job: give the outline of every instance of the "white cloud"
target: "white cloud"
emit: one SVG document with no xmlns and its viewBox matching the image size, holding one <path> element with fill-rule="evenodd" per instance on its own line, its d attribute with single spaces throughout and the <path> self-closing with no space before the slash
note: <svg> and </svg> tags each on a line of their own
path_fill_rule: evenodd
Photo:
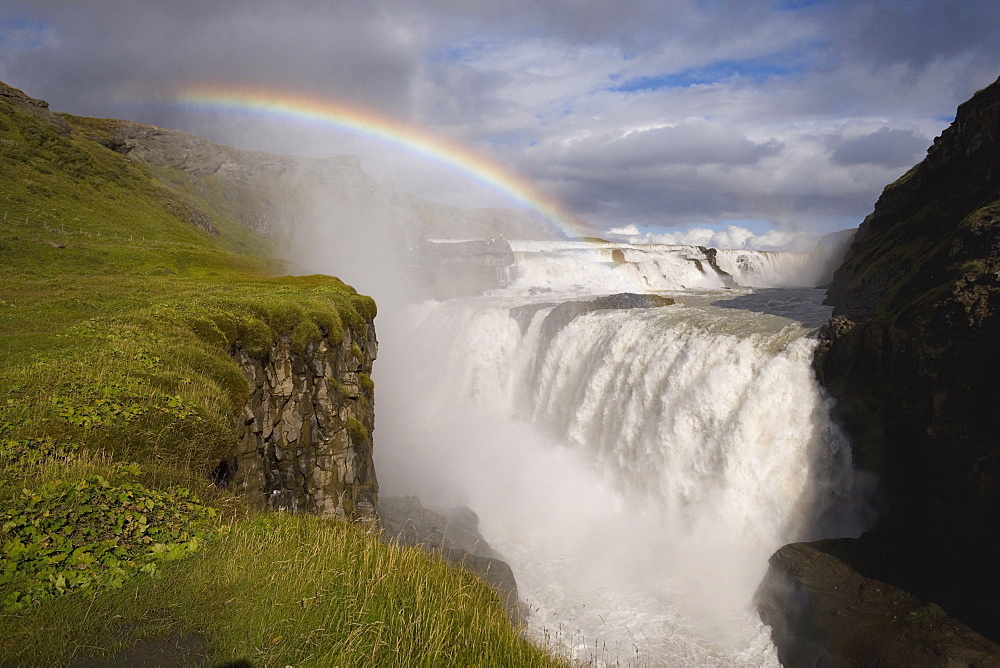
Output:
<svg viewBox="0 0 1000 668">
<path fill-rule="evenodd" d="M 631 237 L 638 236 L 640 233 L 637 226 L 632 224 L 626 226 L 607 229 L 606 234 L 610 236 L 620 236 Z"/>
<path fill-rule="evenodd" d="M 724 249 L 736 249 L 804 252 L 814 249 L 817 240 L 815 236 L 800 232 L 771 229 L 759 235 L 745 228 L 734 225 L 729 225 L 720 231 L 702 227 L 695 227 L 659 234 L 650 233 L 629 240 L 634 243 L 642 243 L 703 246 Z"/>
</svg>

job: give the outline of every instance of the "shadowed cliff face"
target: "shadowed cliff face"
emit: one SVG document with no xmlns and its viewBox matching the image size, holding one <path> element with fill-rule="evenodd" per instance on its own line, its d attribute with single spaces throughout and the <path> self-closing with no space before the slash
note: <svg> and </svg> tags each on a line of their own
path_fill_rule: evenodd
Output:
<svg viewBox="0 0 1000 668">
<path fill-rule="evenodd" d="M 829 289 L 828 302 L 835 307 L 833 321 L 823 330 L 816 360 L 820 380 L 837 401 L 836 416 L 852 437 L 856 465 L 874 472 L 879 479 L 881 520 L 874 532 L 870 555 L 880 577 L 936 603 L 994 640 L 1000 638 L 1000 556 L 994 539 L 1000 512 L 1000 450 L 995 401 L 1000 366 L 1000 79 L 959 107 L 955 122 L 933 144 L 926 159 L 886 189 L 860 229 Z"/>
</svg>

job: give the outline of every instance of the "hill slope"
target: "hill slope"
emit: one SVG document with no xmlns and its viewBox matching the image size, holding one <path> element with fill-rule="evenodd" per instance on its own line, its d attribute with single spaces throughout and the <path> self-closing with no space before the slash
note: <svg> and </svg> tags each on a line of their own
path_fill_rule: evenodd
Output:
<svg viewBox="0 0 1000 668">
<path fill-rule="evenodd" d="M 252 387 L 236 358 L 268 364 L 278 347 L 298 356 L 326 345 L 345 347 L 359 366 L 375 356 L 361 347 L 373 339 L 374 302 L 331 276 L 278 277 L 282 264 L 269 257 L 269 245 L 245 219 L 269 194 L 248 186 L 243 200 L 212 176 L 130 159 L 99 142 L 122 123 L 57 115 L 16 89 L 0 84 L 0 526 L 0 655 L 5 665 L 52 665 L 114 657 L 125 665 L 144 657 L 186 665 L 202 663 L 467 665 L 499 659 L 509 665 L 543 665 L 552 661 L 510 627 L 497 594 L 473 577 L 421 552 L 388 547 L 355 524 L 263 510 L 248 496 L 211 484 L 227 480 L 216 464 L 235 455 Z M 355 373 L 356 388 L 338 395 L 370 413 L 373 387 Z M 370 441 L 372 424 L 341 424 L 355 449 Z"/>
</svg>

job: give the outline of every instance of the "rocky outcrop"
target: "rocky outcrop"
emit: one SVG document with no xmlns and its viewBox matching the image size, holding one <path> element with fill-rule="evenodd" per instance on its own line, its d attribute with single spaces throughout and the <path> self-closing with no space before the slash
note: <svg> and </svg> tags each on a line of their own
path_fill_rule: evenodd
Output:
<svg viewBox="0 0 1000 668">
<path fill-rule="evenodd" d="M 996 642 L 1000 638 L 1000 543 L 993 538 L 1000 518 L 1000 442 L 996 434 L 995 386 L 1000 373 L 1000 143 L 1000 79 L 959 107 L 955 121 L 932 145 L 925 160 L 887 188 L 859 230 L 827 293 L 835 315 L 822 332 L 816 358 L 817 377 L 836 400 L 835 416 L 851 436 L 855 464 L 878 478 L 880 520 L 859 550 L 846 540 L 839 550 L 856 554 L 849 570 L 875 572 L 881 580 L 940 608 Z M 816 594 L 831 611 L 826 623 L 858 627 L 859 637 L 871 628 L 870 598 L 851 608 L 828 591 Z M 879 655 L 882 665 L 908 665 L 893 643 Z M 785 558 L 771 565 L 795 575 Z M 778 607 L 797 604 L 788 597 Z"/>
<path fill-rule="evenodd" d="M 688 258 L 693 261 L 702 273 L 707 273 L 702 264 L 702 259 L 708 264 L 715 274 L 719 276 L 723 282 L 723 285 L 728 288 L 734 288 L 739 286 L 732 275 L 722 269 L 719 265 L 717 260 L 718 250 L 710 247 L 698 246 L 702 254 L 703 258 Z"/>
<path fill-rule="evenodd" d="M 48 125 L 62 135 L 68 135 L 71 131 L 69 124 L 59 115 L 49 110 L 49 105 L 46 101 L 33 98 L 27 95 L 22 91 L 0 82 L 0 102 L 7 103 L 0 106 L 0 114 L 8 106 L 15 111 L 23 112 Z M 10 111 L 6 113 L 14 113 Z"/>
<path fill-rule="evenodd" d="M 359 336 L 346 329 L 342 342 L 332 341 L 328 335 L 296 351 L 286 336 L 280 339 L 262 356 L 253 356 L 237 347 L 236 358 L 251 386 L 251 397 L 244 409 L 234 479 L 250 497 L 274 509 L 309 512 L 326 517 L 351 519 L 376 524 L 378 487 L 372 458 L 374 419 L 373 386 L 369 376 L 378 350 L 372 322 L 367 322 L 367 334 Z"/>
<path fill-rule="evenodd" d="M 493 550 L 478 531 L 479 517 L 469 508 L 454 508 L 438 512 L 424 507 L 416 496 L 401 497 L 385 497 L 380 502 L 379 510 L 385 539 L 398 544 L 418 547 L 440 555 L 449 563 L 471 571 L 497 591 L 508 616 L 515 625 L 523 624 L 526 612 L 519 600 L 517 586 L 512 570 L 500 554 Z"/>
<path fill-rule="evenodd" d="M 868 541 L 832 541 L 786 545 L 771 557 L 767 574 L 761 585 L 757 601 L 762 620 L 770 626 L 781 663 L 786 666 L 850 666 L 1000 666 L 1000 647 L 951 617 L 938 604 L 926 603 L 913 594 L 885 582 L 869 572 L 874 556 L 867 553 Z"/>
</svg>

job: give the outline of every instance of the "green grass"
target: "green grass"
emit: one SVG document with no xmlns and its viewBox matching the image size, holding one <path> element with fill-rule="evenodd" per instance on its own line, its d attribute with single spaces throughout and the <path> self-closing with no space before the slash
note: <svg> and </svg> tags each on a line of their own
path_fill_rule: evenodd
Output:
<svg viewBox="0 0 1000 668">
<path fill-rule="evenodd" d="M 332 276 L 281 277 L 282 262 L 270 257 L 265 242 L 240 223 L 240 208 L 261 205 L 254 193 L 225 193 L 215 180 L 137 164 L 91 140 L 111 135 L 114 122 L 65 117 L 77 131 L 67 135 L 0 102 L 0 512 L 6 527 L 0 545 L 0 600 L 14 601 L 0 609 L 0 665 L 59 665 L 87 656 L 111 656 L 143 638 L 196 637 L 204 641 L 200 656 L 210 665 L 244 659 L 256 665 L 547 665 L 558 661 L 525 640 L 505 617 L 498 595 L 474 577 L 420 551 L 386 546 L 354 525 L 289 514 L 260 514 L 237 494 L 211 486 L 206 473 L 235 447 L 237 420 L 250 390 L 232 356 L 237 348 L 258 356 L 283 335 L 299 350 L 323 335 L 340 342 L 348 329 L 360 337 L 377 311 L 374 302 Z M 369 393 L 374 389 L 368 376 L 359 379 Z"/>
<path fill-rule="evenodd" d="M 254 665 L 430 666 L 463 665 L 551 666 L 552 658 L 520 637 L 503 613 L 495 593 L 469 573 L 451 568 L 440 559 L 414 548 L 402 549 L 385 546 L 358 526 L 292 514 L 250 515 L 238 521 L 220 522 L 210 539 L 191 557 L 164 565 L 157 574 L 134 577 L 119 588 L 61 596 L 16 615 L 0 616 L 0 654 L 15 665 L 52 665 L 90 656 L 108 656 L 127 647 L 135 638 L 197 635 L 209 640 L 205 662 L 214 665 L 243 659 Z"/>
</svg>

